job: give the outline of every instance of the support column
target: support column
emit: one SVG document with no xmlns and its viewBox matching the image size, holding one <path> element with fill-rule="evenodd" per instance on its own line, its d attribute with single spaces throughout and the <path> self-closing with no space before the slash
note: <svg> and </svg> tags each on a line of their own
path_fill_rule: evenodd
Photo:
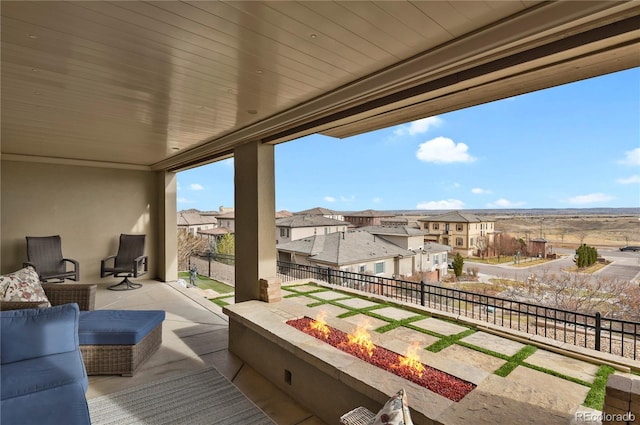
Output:
<svg viewBox="0 0 640 425">
<path fill-rule="evenodd" d="M 159 194 L 158 197 L 159 200 L 158 205 L 159 210 L 157 251 L 158 253 L 158 276 L 161 281 L 175 281 L 178 279 L 177 248 L 177 231 L 176 227 L 177 219 L 177 175 L 173 172 L 158 172 L 157 182 Z"/>
<path fill-rule="evenodd" d="M 263 144 L 257 141 L 246 144 L 234 149 L 235 183 L 235 302 L 254 300 L 275 301 L 280 299 L 280 286 L 276 274 L 277 251 L 275 241 L 275 175 L 274 146 Z"/>
</svg>

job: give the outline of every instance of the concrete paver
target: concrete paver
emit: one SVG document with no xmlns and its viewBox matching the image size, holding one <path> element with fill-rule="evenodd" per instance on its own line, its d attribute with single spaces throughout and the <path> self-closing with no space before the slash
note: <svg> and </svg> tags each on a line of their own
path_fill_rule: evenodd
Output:
<svg viewBox="0 0 640 425">
<path fill-rule="evenodd" d="M 331 300 L 348 298 L 350 296 L 333 291 L 325 291 L 323 292 L 313 293 L 313 296 L 322 299 L 327 300 Z"/>
<path fill-rule="evenodd" d="M 340 300 L 336 301 L 336 302 L 345 306 L 350 307 L 354 309 L 359 309 L 371 307 L 375 306 L 380 304 L 374 302 L 358 298 L 349 298 L 351 299 Z"/>
<path fill-rule="evenodd" d="M 539 349 L 525 360 L 528 363 L 558 372 L 565 375 L 580 379 L 586 382 L 593 383 L 599 368 L 598 366 L 593 364 L 570 357 Z"/>
<path fill-rule="evenodd" d="M 443 335 L 447 336 L 457 334 L 465 331 L 469 329 L 469 328 L 451 323 L 446 321 L 435 318 L 429 318 L 422 320 L 411 323 L 413 324 L 411 325 Z"/>
<path fill-rule="evenodd" d="M 521 343 L 491 334 L 480 331 L 461 339 L 461 341 L 502 354 L 509 356 L 512 356 L 522 349 L 525 345 Z"/>
<path fill-rule="evenodd" d="M 395 320 L 401 320 L 406 319 L 410 317 L 418 316 L 419 314 L 406 310 L 398 308 L 392 307 L 383 307 L 385 308 L 376 309 L 374 312 L 375 314 L 389 318 Z"/>
<path fill-rule="evenodd" d="M 495 357 L 469 348 L 454 344 L 446 348 L 440 352 L 441 354 L 451 361 L 455 361 L 467 363 L 486 371 L 492 373 L 494 372 L 507 362 L 506 361 Z"/>
<path fill-rule="evenodd" d="M 535 370 L 523 366 L 519 366 L 506 377 L 507 380 L 519 383 L 528 387 L 535 389 L 540 396 L 526 401 L 551 409 L 569 412 L 584 401 L 586 396 L 589 391 L 588 387 L 557 377 Z"/>
</svg>

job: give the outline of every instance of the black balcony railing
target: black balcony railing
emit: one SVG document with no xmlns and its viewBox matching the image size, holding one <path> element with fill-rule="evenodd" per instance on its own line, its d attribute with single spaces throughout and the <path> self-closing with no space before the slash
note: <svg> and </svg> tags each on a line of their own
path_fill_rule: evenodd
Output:
<svg viewBox="0 0 640 425">
<path fill-rule="evenodd" d="M 520 301 L 480 294 L 428 284 L 337 270 L 329 268 L 303 265 L 278 261 L 278 273 L 284 282 L 301 279 L 314 279 L 339 287 L 344 287 L 423 306 L 479 320 L 534 335 L 538 335 L 571 344 L 633 359 L 640 359 L 640 323 L 604 317 L 598 312 L 593 314 L 570 311 Z"/>
</svg>

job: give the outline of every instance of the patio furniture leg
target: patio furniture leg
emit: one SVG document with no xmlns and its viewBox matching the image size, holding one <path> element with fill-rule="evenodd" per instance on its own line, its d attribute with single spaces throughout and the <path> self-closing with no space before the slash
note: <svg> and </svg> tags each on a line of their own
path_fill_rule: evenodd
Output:
<svg viewBox="0 0 640 425">
<path fill-rule="evenodd" d="M 125 277 L 123 281 L 117 284 L 107 287 L 107 289 L 112 290 L 130 290 L 137 289 L 144 286 L 140 283 L 131 282 L 128 277 Z"/>
</svg>

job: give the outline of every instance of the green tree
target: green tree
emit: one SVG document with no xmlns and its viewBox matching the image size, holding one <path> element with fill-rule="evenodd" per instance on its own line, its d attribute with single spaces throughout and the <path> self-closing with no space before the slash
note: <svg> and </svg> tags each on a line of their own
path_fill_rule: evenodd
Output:
<svg viewBox="0 0 640 425">
<path fill-rule="evenodd" d="M 217 243 L 216 250 L 217 254 L 231 255 L 235 255 L 235 239 L 233 234 L 227 233 L 220 238 Z"/>
<path fill-rule="evenodd" d="M 576 251 L 576 265 L 580 268 L 588 267 L 596 263 L 598 256 L 596 248 L 589 246 L 583 243 Z"/>
<path fill-rule="evenodd" d="M 452 262 L 453 269 L 456 277 L 460 277 L 462 275 L 464 263 L 464 258 L 459 254 L 461 253 L 456 253 Z"/>
</svg>

